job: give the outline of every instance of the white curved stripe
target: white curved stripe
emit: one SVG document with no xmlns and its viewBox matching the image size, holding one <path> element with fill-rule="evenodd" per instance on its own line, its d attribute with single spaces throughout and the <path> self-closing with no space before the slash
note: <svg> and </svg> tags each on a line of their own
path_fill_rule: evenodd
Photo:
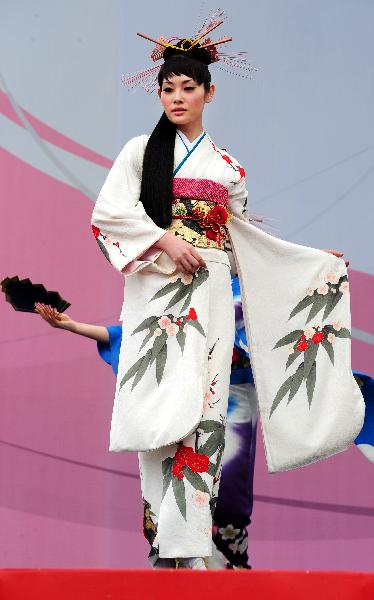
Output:
<svg viewBox="0 0 374 600">
<path fill-rule="evenodd" d="M 369 444 L 357 444 L 357 447 L 364 455 L 369 461 L 374 463 L 374 446 L 373 446 Z"/>
<path fill-rule="evenodd" d="M 108 169 L 76 156 L 43 140 L 43 148 L 29 132 L 4 116 L 0 114 L 0 134 L 2 145 L 9 152 L 33 167 L 61 182 L 71 185 L 93 200 L 97 197 L 99 191 L 104 182 Z"/>
<path fill-rule="evenodd" d="M 352 328 L 351 332 L 352 338 L 362 341 L 369 344 L 374 345 L 374 334 L 354 328 Z"/>
</svg>

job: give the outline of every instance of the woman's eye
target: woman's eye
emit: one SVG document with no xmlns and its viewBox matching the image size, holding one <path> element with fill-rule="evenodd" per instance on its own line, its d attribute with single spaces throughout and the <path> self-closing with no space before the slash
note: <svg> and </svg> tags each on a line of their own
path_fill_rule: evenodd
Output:
<svg viewBox="0 0 374 600">
<path fill-rule="evenodd" d="M 169 88 L 164 88 L 163 90 L 164 92 L 168 92 L 168 93 L 173 91 L 172 88 L 168 87 Z"/>
<path fill-rule="evenodd" d="M 184 88 L 186 89 L 184 90 L 190 90 L 188 91 L 195 89 L 194 86 L 188 86 Z"/>
</svg>

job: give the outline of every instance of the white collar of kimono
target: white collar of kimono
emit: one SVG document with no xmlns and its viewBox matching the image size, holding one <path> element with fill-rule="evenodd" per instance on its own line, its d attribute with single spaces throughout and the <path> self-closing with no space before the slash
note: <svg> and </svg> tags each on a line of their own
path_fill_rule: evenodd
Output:
<svg viewBox="0 0 374 600">
<path fill-rule="evenodd" d="M 200 138 L 202 138 L 206 132 L 203 129 L 203 132 L 196 138 L 192 141 L 190 141 L 187 137 L 181 130 L 177 129 L 176 132 L 178 136 L 181 140 L 185 147 L 188 152 L 190 152 L 197 143 L 199 142 Z"/>
</svg>

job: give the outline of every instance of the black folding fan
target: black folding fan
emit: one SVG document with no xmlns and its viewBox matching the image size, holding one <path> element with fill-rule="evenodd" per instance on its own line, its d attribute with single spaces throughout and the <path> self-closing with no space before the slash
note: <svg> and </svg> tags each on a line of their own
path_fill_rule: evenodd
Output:
<svg viewBox="0 0 374 600">
<path fill-rule="evenodd" d="M 34 305 L 38 302 L 49 305 L 53 308 L 56 308 L 58 312 L 63 313 L 71 304 L 63 299 L 59 293 L 55 291 L 49 291 L 41 284 L 33 284 L 28 278 L 20 280 L 18 276 L 7 277 L 1 281 L 2 290 L 6 297 L 6 301 L 10 303 L 16 311 L 31 312 L 36 313 Z"/>
</svg>

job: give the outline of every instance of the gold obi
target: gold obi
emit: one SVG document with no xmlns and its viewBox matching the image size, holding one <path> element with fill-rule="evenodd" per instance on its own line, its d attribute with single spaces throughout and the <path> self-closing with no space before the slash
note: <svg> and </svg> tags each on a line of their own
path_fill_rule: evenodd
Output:
<svg viewBox="0 0 374 600">
<path fill-rule="evenodd" d="M 227 224 L 229 220 L 229 212 L 224 206 L 213 201 L 184 198 L 176 198 L 172 205 L 172 222 L 168 230 L 181 237 L 186 241 L 197 247 L 208 248 L 225 249 L 225 242 L 228 236 L 227 228 Z"/>
</svg>

